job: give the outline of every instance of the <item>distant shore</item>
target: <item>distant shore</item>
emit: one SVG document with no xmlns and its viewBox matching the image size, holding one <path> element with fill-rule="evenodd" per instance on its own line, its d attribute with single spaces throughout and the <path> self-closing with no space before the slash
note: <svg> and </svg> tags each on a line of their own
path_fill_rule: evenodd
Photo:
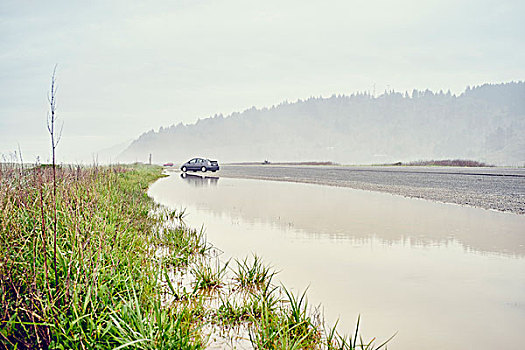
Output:
<svg viewBox="0 0 525 350">
<path fill-rule="evenodd" d="M 440 160 L 422 160 L 406 162 L 381 163 L 377 164 L 342 164 L 331 161 L 308 161 L 286 162 L 275 162 L 266 160 L 262 161 L 235 162 L 229 163 L 223 163 L 226 165 L 279 165 L 302 166 L 377 166 L 405 166 L 412 167 L 416 166 L 425 167 L 433 166 L 442 167 L 495 167 L 497 166 L 474 160 L 462 159 L 442 159 Z"/>
<path fill-rule="evenodd" d="M 225 165 L 287 165 L 308 166 L 336 166 L 340 165 L 340 164 L 329 161 L 314 161 L 292 162 L 271 162 L 266 160 L 262 162 L 245 162 L 229 163 L 225 163 Z"/>
</svg>

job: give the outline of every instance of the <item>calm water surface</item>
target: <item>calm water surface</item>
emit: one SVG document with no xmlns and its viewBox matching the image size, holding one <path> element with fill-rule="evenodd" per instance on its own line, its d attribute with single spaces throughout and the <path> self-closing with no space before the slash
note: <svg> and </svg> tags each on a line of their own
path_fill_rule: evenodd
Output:
<svg viewBox="0 0 525 350">
<path fill-rule="evenodd" d="M 399 331 L 389 349 L 415 349 L 516 348 L 525 344 L 525 216 L 406 198 L 380 193 L 317 185 L 188 175 L 185 179 L 176 173 L 152 184 L 149 193 L 156 201 L 174 208 L 187 208 L 186 222 L 193 227 L 205 226 L 209 241 L 224 251 L 224 261 L 231 257 L 241 258 L 255 252 L 280 271 L 278 278 L 297 292 L 309 287 L 308 293 L 310 304 L 322 303 L 326 320 L 332 325 L 339 317 L 339 331 L 350 334 L 360 313 L 362 321 L 362 332 L 365 339 L 376 337 L 382 341 Z"/>
</svg>

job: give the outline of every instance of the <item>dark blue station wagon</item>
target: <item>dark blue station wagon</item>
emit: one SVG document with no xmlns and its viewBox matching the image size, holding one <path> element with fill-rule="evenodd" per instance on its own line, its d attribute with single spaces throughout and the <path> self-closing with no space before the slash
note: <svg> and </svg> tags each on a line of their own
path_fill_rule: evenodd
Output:
<svg viewBox="0 0 525 350">
<path fill-rule="evenodd" d="M 208 159 L 200 158 L 193 158 L 187 162 L 182 165 L 180 169 L 184 172 L 191 171 L 199 171 L 199 170 L 203 172 L 210 171 L 215 172 L 219 170 L 219 165 L 217 161 Z"/>
</svg>

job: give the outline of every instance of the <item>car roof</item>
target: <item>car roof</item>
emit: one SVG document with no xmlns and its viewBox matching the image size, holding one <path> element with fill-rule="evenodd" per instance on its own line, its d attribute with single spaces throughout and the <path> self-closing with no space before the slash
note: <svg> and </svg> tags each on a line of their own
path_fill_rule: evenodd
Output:
<svg viewBox="0 0 525 350">
<path fill-rule="evenodd" d="M 187 161 L 189 162 L 193 160 L 197 160 L 201 159 L 204 160 L 213 161 L 211 160 L 213 159 L 202 157 L 194 157 L 189 160 Z M 212 160 L 214 161 L 216 161 L 216 160 Z"/>
</svg>

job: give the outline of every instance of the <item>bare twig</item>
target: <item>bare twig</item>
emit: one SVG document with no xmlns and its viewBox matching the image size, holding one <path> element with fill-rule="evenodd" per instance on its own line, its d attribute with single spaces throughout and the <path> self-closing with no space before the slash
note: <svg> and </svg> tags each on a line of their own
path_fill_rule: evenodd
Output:
<svg viewBox="0 0 525 350">
<path fill-rule="evenodd" d="M 23 160 L 21 148 L 19 142 L 18 145 L 18 150 L 20 161 L 20 165 L 21 169 L 20 173 L 22 176 L 23 166 Z"/>
<path fill-rule="evenodd" d="M 56 73 L 57 65 L 55 65 L 51 79 L 51 88 L 48 97 L 50 108 L 48 113 L 47 126 L 51 138 L 52 160 L 53 188 L 53 210 L 54 214 L 53 231 L 53 260 L 55 276 L 55 289 L 58 293 L 58 277 L 56 257 L 57 247 L 57 216 L 56 193 L 56 148 L 61 137 L 61 131 L 57 138 L 55 127 L 56 119 L 57 121 L 56 112 Z"/>
</svg>

